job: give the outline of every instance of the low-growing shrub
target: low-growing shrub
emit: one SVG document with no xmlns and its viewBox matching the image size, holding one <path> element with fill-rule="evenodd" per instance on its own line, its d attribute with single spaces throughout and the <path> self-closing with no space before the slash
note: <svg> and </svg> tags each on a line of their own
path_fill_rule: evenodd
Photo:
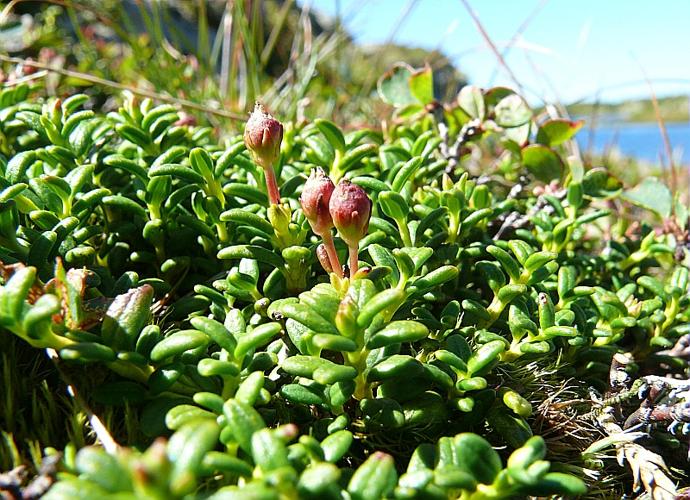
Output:
<svg viewBox="0 0 690 500">
<path fill-rule="evenodd" d="M 578 122 L 537 118 L 518 95 L 508 89 L 464 87 L 455 103 L 442 105 L 433 99 L 430 71 L 397 67 L 379 82 L 379 93 L 395 112 L 382 131 L 365 129 L 347 132 L 325 119 L 306 124 L 282 124 L 259 109 L 244 134 L 217 141 L 211 129 L 184 124 L 176 108 L 125 95 L 121 108 L 107 115 L 83 109 L 87 95 L 42 101 L 23 83 L 0 92 L 0 323 L 3 345 L 27 344 L 39 358 L 47 348 L 87 406 L 66 409 L 108 414 L 114 447 L 66 445 L 47 498 L 177 498 L 194 494 L 214 498 L 497 498 L 581 494 L 609 466 L 596 453 L 610 445 L 624 451 L 634 438 L 595 443 L 608 432 L 603 415 L 649 426 L 651 446 L 672 462 L 687 451 L 668 444 L 674 437 L 652 424 L 688 422 L 686 390 L 671 377 L 687 371 L 688 269 L 684 264 L 686 212 L 661 183 L 651 180 L 628 192 L 604 168 L 585 168 L 570 148 Z M 63 447 L 62 435 L 39 445 Z M 670 388 L 650 387 L 651 374 Z M 669 479 L 657 469 L 655 488 Z M 103 442 L 105 429 L 96 429 L 96 439 Z M 659 215 L 668 223 L 653 226 Z"/>
</svg>

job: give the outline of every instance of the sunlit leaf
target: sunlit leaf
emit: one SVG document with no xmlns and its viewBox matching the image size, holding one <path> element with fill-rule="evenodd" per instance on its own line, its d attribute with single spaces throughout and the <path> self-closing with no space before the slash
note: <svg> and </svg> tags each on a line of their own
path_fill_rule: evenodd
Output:
<svg viewBox="0 0 690 500">
<path fill-rule="evenodd" d="M 544 145 L 553 147 L 571 139 L 581 129 L 584 124 L 584 120 L 573 121 L 562 119 L 552 119 L 542 124 L 539 128 L 537 134 L 537 142 Z"/>
<path fill-rule="evenodd" d="M 554 151 L 547 147 L 540 145 L 533 144 L 522 149 L 522 161 L 524 166 L 538 179 L 544 182 L 549 182 L 553 180 L 561 178 L 563 173 L 563 163 L 560 157 Z"/>
<path fill-rule="evenodd" d="M 663 218 L 668 218 L 671 214 L 673 199 L 670 189 L 665 184 L 655 177 L 651 177 L 645 179 L 635 187 L 625 191 L 622 196 L 626 200 L 640 207 L 651 211 Z"/>
<path fill-rule="evenodd" d="M 427 65 L 425 68 L 415 71 L 409 78 L 409 86 L 411 94 L 422 104 L 428 104 L 434 101 L 433 78 L 431 67 Z"/>
</svg>

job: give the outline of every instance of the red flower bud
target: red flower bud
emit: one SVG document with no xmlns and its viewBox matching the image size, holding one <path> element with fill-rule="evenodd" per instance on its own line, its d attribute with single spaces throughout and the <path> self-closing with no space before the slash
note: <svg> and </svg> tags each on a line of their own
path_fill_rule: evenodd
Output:
<svg viewBox="0 0 690 500">
<path fill-rule="evenodd" d="M 367 232 L 371 211 L 372 203 L 366 193 L 361 187 L 346 180 L 341 180 L 333 192 L 330 200 L 329 209 L 333 222 L 341 237 L 347 244 L 350 248 L 356 248 L 359 242 Z"/>
<path fill-rule="evenodd" d="M 329 211 L 329 203 L 335 186 L 331 180 L 320 167 L 312 170 L 309 178 L 305 184 L 300 199 L 303 212 L 308 220 L 315 234 L 320 235 L 329 230 L 334 226 Z"/>
<path fill-rule="evenodd" d="M 278 158 L 283 135 L 283 127 L 281 123 L 266 112 L 263 106 L 257 102 L 255 108 L 246 124 L 244 135 L 244 141 L 246 146 L 251 152 L 256 163 L 265 168 L 271 167 Z"/>
</svg>

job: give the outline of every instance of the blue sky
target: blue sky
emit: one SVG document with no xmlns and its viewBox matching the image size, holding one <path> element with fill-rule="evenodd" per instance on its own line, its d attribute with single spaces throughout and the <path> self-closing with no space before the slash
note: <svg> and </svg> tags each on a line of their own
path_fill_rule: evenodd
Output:
<svg viewBox="0 0 690 500">
<path fill-rule="evenodd" d="M 690 0 L 468 0 L 495 44 L 503 49 L 530 14 L 538 10 L 506 57 L 508 65 L 526 90 L 526 97 L 532 102 L 559 100 L 566 103 L 581 99 L 592 100 L 598 95 L 604 102 L 649 96 L 649 86 L 644 82 L 645 74 L 652 80 L 656 95 L 690 94 Z M 364 44 L 385 42 L 390 36 L 403 10 L 412 4 L 412 9 L 393 37 L 396 43 L 433 49 L 440 48 L 469 78 L 471 82 L 484 87 L 495 85 L 515 86 L 505 72 L 497 67 L 496 59 L 482 38 L 461 0 L 312 0 L 312 8 L 334 16 L 338 1 L 347 28 L 357 42 Z"/>
</svg>

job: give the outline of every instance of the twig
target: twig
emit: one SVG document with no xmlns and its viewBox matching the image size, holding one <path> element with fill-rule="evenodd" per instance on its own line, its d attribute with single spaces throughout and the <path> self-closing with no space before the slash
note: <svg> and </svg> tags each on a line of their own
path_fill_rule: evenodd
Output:
<svg viewBox="0 0 690 500">
<path fill-rule="evenodd" d="M 545 7 L 549 0 L 540 0 L 536 7 L 531 11 L 518 28 L 511 38 L 506 46 L 501 53 L 501 56 L 505 59 L 517 40 L 527 28 L 541 10 Z M 494 69 L 490 77 L 489 82 L 490 82 L 489 86 L 493 86 L 493 83 L 497 75 L 497 69 Z"/>
<path fill-rule="evenodd" d="M 226 6 L 222 21 L 223 29 L 222 52 L 220 86 L 221 94 L 223 97 L 227 97 L 228 92 L 231 52 L 233 21 L 232 0 L 228 0 Z"/>
<path fill-rule="evenodd" d="M 114 88 L 120 90 L 126 90 L 138 95 L 162 102 L 174 104 L 187 108 L 235 120 L 246 121 L 247 117 L 243 114 L 211 108 L 185 99 L 176 98 L 171 96 L 126 85 L 116 82 L 91 75 L 66 69 L 53 67 L 48 64 L 34 61 L 28 59 L 6 56 L 0 53 L 0 61 L 16 64 L 21 64 L 56 73 L 69 77 L 81 79 L 97 85 Z"/>
<path fill-rule="evenodd" d="M 668 468 L 663 458 L 659 455 L 632 441 L 640 434 L 623 430 L 614 419 L 612 408 L 608 407 L 607 411 L 602 412 L 597 418 L 597 422 L 609 436 L 616 449 L 619 463 L 622 467 L 624 460 L 627 461 L 633 476 L 633 489 L 637 492 L 642 486 L 653 500 L 671 500 L 676 498 L 678 493 L 674 483 L 668 476 Z M 595 442 L 590 448 L 597 447 Z M 608 438 L 604 438 L 603 442 L 607 442 Z"/>
<path fill-rule="evenodd" d="M 504 69 L 513 82 L 519 90 L 524 96 L 524 89 L 508 65 L 481 22 L 478 16 L 469 4 L 467 0 L 461 0 L 461 1 L 472 18 L 482 37 L 496 57 L 499 63 Z"/>
<path fill-rule="evenodd" d="M 32 74 L 3 83 L 2 88 L 6 88 L 16 86 L 30 81 L 35 80 L 42 78 L 50 72 L 43 70 Z"/>
<path fill-rule="evenodd" d="M 670 171 L 671 183 L 671 191 L 674 195 L 677 193 L 678 183 L 678 177 L 675 164 L 673 160 L 673 153 L 670 141 L 665 123 L 663 119 L 653 86 L 643 66 L 638 62 L 646 82 L 649 87 L 650 95 L 655 113 L 655 115 L 662 137 Z"/>
<path fill-rule="evenodd" d="M 114 439 L 97 415 L 95 415 L 91 409 L 77 391 L 75 386 L 67 374 L 62 369 L 60 365 L 60 359 L 56 351 L 51 348 L 47 348 L 46 351 L 49 357 L 54 364 L 60 376 L 67 386 L 67 391 L 84 410 L 91 426 L 106 452 L 112 455 L 119 451 L 120 445 Z"/>
</svg>

